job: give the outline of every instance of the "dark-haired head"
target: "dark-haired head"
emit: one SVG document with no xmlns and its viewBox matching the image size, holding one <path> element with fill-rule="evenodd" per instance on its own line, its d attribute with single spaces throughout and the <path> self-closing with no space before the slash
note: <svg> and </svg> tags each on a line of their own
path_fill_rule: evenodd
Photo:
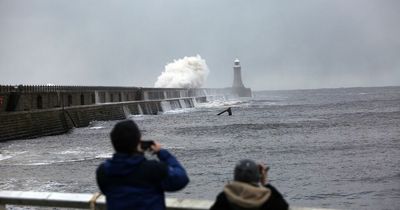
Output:
<svg viewBox="0 0 400 210">
<path fill-rule="evenodd" d="M 235 167 L 234 172 L 234 180 L 237 181 L 255 184 L 259 183 L 260 179 L 260 173 L 258 164 L 254 161 L 249 159 L 243 159 L 238 162 Z"/>
<path fill-rule="evenodd" d="M 121 153 L 132 154 L 136 152 L 137 150 L 138 145 L 141 139 L 141 133 L 137 125 L 134 121 L 130 120 L 125 120 L 120 122 L 119 122 L 115 125 L 110 134 L 112 144 L 114 148 L 117 153 Z"/>
</svg>

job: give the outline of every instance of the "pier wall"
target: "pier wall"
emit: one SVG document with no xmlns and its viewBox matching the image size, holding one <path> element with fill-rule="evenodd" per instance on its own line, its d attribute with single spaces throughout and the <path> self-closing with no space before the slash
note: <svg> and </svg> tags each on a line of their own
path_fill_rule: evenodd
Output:
<svg viewBox="0 0 400 210">
<path fill-rule="evenodd" d="M 95 104 L 142 100 L 141 95 L 141 88 L 135 87 L 113 87 L 91 86 L 35 86 L 29 85 L 7 86 L 0 86 L 0 102 L 3 101 L 0 105 L 0 112 L 7 112 L 24 111 L 48 109 L 60 107 L 65 107 Z"/>
<path fill-rule="evenodd" d="M 200 88 L 196 89 L 180 88 L 159 88 L 125 87 L 83 86 L 40 86 L 24 85 L 10 86 L 0 85 L 0 141 L 16 139 L 33 138 L 41 136 L 59 134 L 67 132 L 74 127 L 81 127 L 88 126 L 91 121 L 102 121 L 123 119 L 130 114 L 156 114 L 160 112 L 177 109 L 194 107 L 196 103 L 206 102 L 207 98 L 237 96 L 241 95 L 235 88 Z"/>
<path fill-rule="evenodd" d="M 80 106 L 111 103 L 154 100 L 164 100 L 169 99 L 190 97 L 219 96 L 251 96 L 251 90 L 247 88 L 243 89 L 227 88 L 200 88 L 196 89 L 180 88 L 153 88 L 131 87 L 114 87 L 92 86 L 36 86 L 28 85 L 8 86 L 0 85 L 0 113 L 9 112 L 44 110 L 55 108 L 62 108 L 76 106 Z"/>
<path fill-rule="evenodd" d="M 4 141 L 8 140 L 34 138 L 42 136 L 60 134 L 68 132 L 72 127 L 86 127 L 93 121 L 121 120 L 126 118 L 130 115 L 147 114 L 156 114 L 159 112 L 183 108 L 189 108 L 194 107 L 195 103 L 205 101 L 205 97 L 195 97 L 191 98 L 187 98 L 141 101 L 119 102 L 103 104 L 85 105 L 73 106 L 61 108 L 55 108 L 42 110 L 11 112 L 0 113 L 0 141 Z"/>
<path fill-rule="evenodd" d="M 59 134 L 67 132 L 72 127 L 70 122 L 65 118 L 62 111 L 55 109 L 51 110 L 42 111 L 26 112 L 17 112 L 5 114 L 0 114 L 1 123 L 0 130 L 0 141 L 10 140 L 14 139 L 33 138 L 42 136 Z"/>
</svg>

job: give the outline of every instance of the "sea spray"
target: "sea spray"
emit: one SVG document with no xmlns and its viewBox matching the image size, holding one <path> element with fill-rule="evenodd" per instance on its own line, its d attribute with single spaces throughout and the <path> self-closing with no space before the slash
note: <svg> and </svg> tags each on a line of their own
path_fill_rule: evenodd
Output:
<svg viewBox="0 0 400 210">
<path fill-rule="evenodd" d="M 165 69 L 158 78 L 154 86 L 160 88 L 197 88 L 202 87 L 205 82 L 209 72 L 209 70 L 205 60 L 200 57 L 202 56 L 198 55 L 197 56 L 187 57 L 181 58 L 183 59 L 174 60 L 174 62 L 170 63 L 165 66 Z"/>
</svg>

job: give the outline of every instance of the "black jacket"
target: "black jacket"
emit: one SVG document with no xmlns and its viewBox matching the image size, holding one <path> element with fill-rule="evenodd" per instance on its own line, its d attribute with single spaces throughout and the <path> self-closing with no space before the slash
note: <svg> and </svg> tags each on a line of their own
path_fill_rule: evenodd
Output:
<svg viewBox="0 0 400 210">
<path fill-rule="evenodd" d="M 239 198 L 235 199 L 230 195 L 229 199 L 227 194 L 232 194 L 232 192 L 227 192 L 230 190 L 228 186 L 233 184 L 228 184 L 224 189 L 224 191 L 219 194 L 216 199 L 215 203 L 211 206 L 210 210 L 245 210 L 249 209 L 268 210 L 286 210 L 290 208 L 288 204 L 283 197 L 277 190 L 276 188 L 269 184 L 264 186 L 256 187 L 252 186 L 248 191 L 252 191 L 250 189 L 262 188 L 257 190 L 263 190 L 262 194 L 259 193 L 253 197 L 258 200 L 262 199 L 263 200 L 260 206 L 251 206 L 242 204 L 251 197 L 251 192 L 243 193 L 246 189 L 241 188 L 236 190 L 237 195 Z M 254 202 L 248 202 L 248 204 L 254 204 Z M 238 185 L 243 185 L 242 183 Z M 250 184 L 245 184 L 246 185 Z"/>
</svg>

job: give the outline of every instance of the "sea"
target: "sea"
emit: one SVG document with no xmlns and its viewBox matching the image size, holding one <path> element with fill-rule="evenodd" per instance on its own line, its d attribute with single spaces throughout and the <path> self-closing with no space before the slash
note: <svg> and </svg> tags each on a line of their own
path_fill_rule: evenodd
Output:
<svg viewBox="0 0 400 210">
<path fill-rule="evenodd" d="M 390 87 L 344 88 L 330 89 L 269 91 L 255 91 L 252 98 L 221 98 L 198 104 L 193 108 L 167 111 L 156 115 L 133 115 L 127 117 L 137 122 L 143 133 L 143 139 L 157 141 L 174 154 L 186 169 L 190 178 L 190 184 L 182 191 L 166 194 L 169 197 L 213 200 L 226 184 L 233 179 L 233 169 L 237 161 L 246 158 L 268 165 L 270 169 L 268 174 L 269 182 L 279 190 L 291 206 L 343 209 L 400 209 L 400 86 Z M 0 142 L 0 190 L 37 191 L 85 193 L 94 193 L 99 191 L 95 179 L 95 171 L 97 166 L 106 159 L 111 157 L 113 152 L 109 137 L 110 130 L 119 121 L 94 121 L 87 127 L 74 129 L 67 134 L 30 139 Z M 232 109 L 232 117 L 226 113 L 218 116 L 218 113 L 229 107 Z M 156 158 L 150 154 L 145 154 L 149 158 Z"/>
</svg>

